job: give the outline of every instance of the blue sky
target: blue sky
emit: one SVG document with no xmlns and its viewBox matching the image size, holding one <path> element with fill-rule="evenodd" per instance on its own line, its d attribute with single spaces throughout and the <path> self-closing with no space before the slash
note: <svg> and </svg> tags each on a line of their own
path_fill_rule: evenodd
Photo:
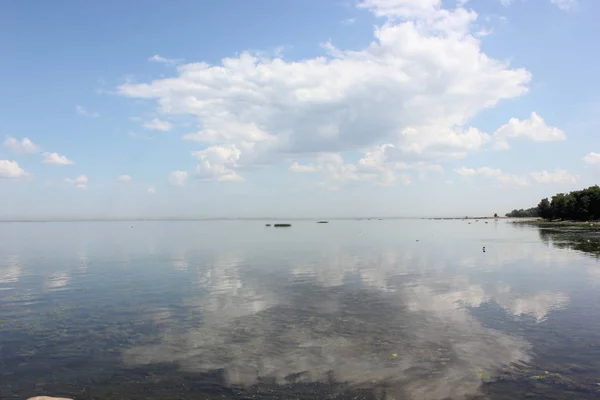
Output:
<svg viewBox="0 0 600 400">
<path fill-rule="evenodd" d="M 465 2 L 430 0 L 290 1 L 147 1 L 142 8 L 137 2 L 112 0 L 100 2 L 0 2 L 0 49 L 3 55 L 0 100 L 0 217 L 247 216 L 328 216 L 383 215 L 410 216 L 486 214 L 535 205 L 541 197 L 596 184 L 600 175 L 600 103 L 597 70 L 600 58 L 596 42 L 600 29 L 593 16 L 600 14 L 600 3 L 593 0 L 473 0 Z"/>
</svg>

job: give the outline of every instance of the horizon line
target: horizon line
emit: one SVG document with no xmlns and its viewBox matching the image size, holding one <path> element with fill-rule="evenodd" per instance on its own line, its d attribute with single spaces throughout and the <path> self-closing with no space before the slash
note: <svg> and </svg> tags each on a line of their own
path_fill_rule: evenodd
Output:
<svg viewBox="0 0 600 400">
<path fill-rule="evenodd" d="M 0 223 L 21 222 L 96 222 L 157 221 L 206 221 L 229 220 L 269 221 L 278 220 L 292 220 L 299 221 L 322 220 L 367 220 L 404 219 L 408 220 L 427 219 L 446 219 L 450 220 L 459 219 L 483 219 L 487 218 L 494 219 L 493 215 L 489 216 L 460 216 L 450 217 L 428 216 L 417 217 L 417 216 L 410 217 L 402 216 L 357 216 L 335 217 L 55 217 L 43 218 L 39 217 L 29 218 L 0 218 Z M 508 218 L 499 216 L 498 219 L 503 219 Z"/>
</svg>

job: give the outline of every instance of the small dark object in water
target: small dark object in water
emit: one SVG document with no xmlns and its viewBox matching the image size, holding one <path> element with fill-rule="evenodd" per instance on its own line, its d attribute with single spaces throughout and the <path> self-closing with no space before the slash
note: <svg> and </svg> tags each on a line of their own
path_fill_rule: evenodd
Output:
<svg viewBox="0 0 600 400">
<path fill-rule="evenodd" d="M 321 224 L 326 224 L 330 222 L 328 221 L 319 221 L 316 223 Z"/>
<path fill-rule="evenodd" d="M 284 223 L 282 224 L 274 224 L 273 226 L 277 228 L 278 227 L 291 227 L 291 224 Z"/>
<path fill-rule="evenodd" d="M 486 250 L 485 246 L 484 245 L 483 248 L 484 249 L 482 249 L 485 254 Z"/>
<path fill-rule="evenodd" d="M 419 242 L 418 238 L 416 241 L 417 242 Z"/>
<path fill-rule="evenodd" d="M 271 224 L 267 224 L 264 226 L 269 227 L 271 226 Z"/>
</svg>

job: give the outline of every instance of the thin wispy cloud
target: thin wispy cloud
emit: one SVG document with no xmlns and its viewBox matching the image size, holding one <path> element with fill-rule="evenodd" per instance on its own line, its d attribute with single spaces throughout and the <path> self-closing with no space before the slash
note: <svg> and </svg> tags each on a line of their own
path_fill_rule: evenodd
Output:
<svg viewBox="0 0 600 400">
<path fill-rule="evenodd" d="M 77 105 L 76 107 L 76 111 L 79 115 L 92 118 L 97 118 L 101 115 L 97 112 L 91 111 L 88 110 L 84 107 L 80 105 Z"/>
<path fill-rule="evenodd" d="M 179 59 L 169 58 L 158 55 L 160 54 L 155 54 L 150 57 L 149 57 L 148 61 L 159 63 L 167 65 L 175 65 L 179 64 L 184 61 L 182 60 L 184 59 Z"/>
</svg>

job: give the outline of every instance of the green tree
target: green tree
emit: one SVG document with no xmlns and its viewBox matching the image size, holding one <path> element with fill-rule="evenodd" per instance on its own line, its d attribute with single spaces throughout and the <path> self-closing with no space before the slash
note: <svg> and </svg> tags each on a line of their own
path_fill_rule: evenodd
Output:
<svg viewBox="0 0 600 400">
<path fill-rule="evenodd" d="M 536 217 L 538 216 L 537 209 L 535 208 L 531 208 L 526 210 L 522 209 L 519 210 L 515 209 L 509 213 L 505 214 L 507 217 L 516 218 L 521 218 Z"/>
<path fill-rule="evenodd" d="M 541 218 L 548 219 L 559 219 L 585 221 L 600 219 L 600 187 L 596 185 L 588 188 L 567 193 L 559 193 L 553 196 L 549 202 L 547 198 L 542 199 L 536 208 L 537 213 Z M 520 210 L 514 210 L 511 214 L 515 212 L 519 213 Z"/>
<path fill-rule="evenodd" d="M 552 219 L 553 216 L 551 207 L 550 202 L 547 198 L 543 198 L 540 202 L 537 207 L 537 212 L 539 216 L 540 217 L 546 219 Z"/>
</svg>

